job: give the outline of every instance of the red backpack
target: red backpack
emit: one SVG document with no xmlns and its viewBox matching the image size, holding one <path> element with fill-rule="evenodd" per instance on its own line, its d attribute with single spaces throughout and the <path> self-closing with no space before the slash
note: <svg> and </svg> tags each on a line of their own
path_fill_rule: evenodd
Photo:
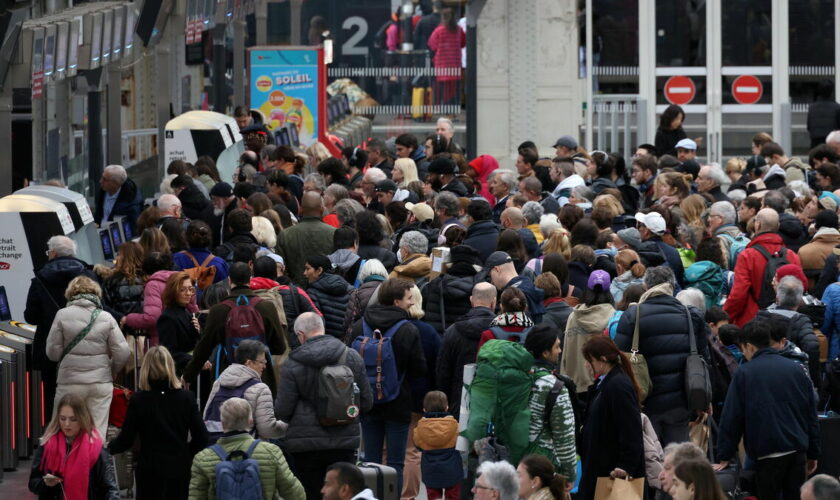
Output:
<svg viewBox="0 0 840 500">
<path fill-rule="evenodd" d="M 258 297 L 250 297 L 241 294 L 234 300 L 229 299 L 222 302 L 230 308 L 225 327 L 224 351 L 231 364 L 234 359 L 234 353 L 240 342 L 247 340 L 257 340 L 267 345 L 263 319 L 255 307 L 263 300 Z"/>
</svg>

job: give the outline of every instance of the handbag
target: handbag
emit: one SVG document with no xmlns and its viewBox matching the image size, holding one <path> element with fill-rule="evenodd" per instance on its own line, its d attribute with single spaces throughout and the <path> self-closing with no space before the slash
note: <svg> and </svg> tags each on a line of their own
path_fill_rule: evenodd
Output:
<svg viewBox="0 0 840 500">
<path fill-rule="evenodd" d="M 95 322 L 102 310 L 103 309 L 95 308 L 92 312 L 90 321 L 84 329 L 78 333 L 68 345 L 64 348 L 59 361 L 59 365 L 66 355 L 70 353 L 77 345 L 83 341 L 85 337 L 89 334 Z"/>
<path fill-rule="evenodd" d="M 710 430 L 707 424 L 708 416 L 704 413 L 698 421 L 689 422 L 689 437 L 691 442 L 705 452 L 708 452 L 710 437 Z"/>
<path fill-rule="evenodd" d="M 649 372 L 647 363 L 644 357 L 639 351 L 639 327 L 641 312 L 641 304 L 637 304 L 635 325 L 631 349 L 630 353 L 625 353 L 629 358 L 634 376 L 639 387 L 639 402 L 643 403 L 652 390 L 652 383 Z"/>
<path fill-rule="evenodd" d="M 686 360 L 684 376 L 685 378 L 685 390 L 688 403 L 688 409 L 694 411 L 706 411 L 711 403 L 712 399 L 712 391 L 711 382 L 708 365 L 703 357 L 698 354 L 693 323 L 688 307 L 686 305 L 685 310 L 689 328 L 688 328 L 690 340 L 690 353 Z"/>
<path fill-rule="evenodd" d="M 645 481 L 645 478 L 632 478 L 628 479 L 605 477 L 598 477 L 594 496 L 594 500 L 642 500 Z"/>
</svg>

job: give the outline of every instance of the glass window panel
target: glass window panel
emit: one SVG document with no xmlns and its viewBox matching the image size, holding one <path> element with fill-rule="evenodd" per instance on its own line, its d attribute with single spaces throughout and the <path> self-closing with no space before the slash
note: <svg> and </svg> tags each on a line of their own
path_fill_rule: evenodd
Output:
<svg viewBox="0 0 840 500">
<path fill-rule="evenodd" d="M 722 56 L 723 66 L 767 66 L 772 64 L 771 41 L 772 35 L 771 12 L 771 0 L 726 0 L 723 5 L 721 18 L 722 34 Z"/>
<path fill-rule="evenodd" d="M 656 57 L 658 66 L 705 66 L 706 62 L 705 46 L 706 42 L 706 10 L 705 1 L 699 0 L 656 0 Z"/>
</svg>

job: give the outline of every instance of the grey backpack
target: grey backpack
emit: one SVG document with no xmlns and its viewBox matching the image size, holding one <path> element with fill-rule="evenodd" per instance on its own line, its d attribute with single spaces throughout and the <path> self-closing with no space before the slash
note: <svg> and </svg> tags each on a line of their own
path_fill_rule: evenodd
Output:
<svg viewBox="0 0 840 500">
<path fill-rule="evenodd" d="M 324 366 L 319 370 L 316 400 L 316 410 L 321 426 L 336 426 L 345 425 L 357 422 L 360 412 L 359 406 L 360 402 L 360 395 L 353 371 L 346 363 L 349 348 L 346 348 L 336 363 Z"/>
</svg>

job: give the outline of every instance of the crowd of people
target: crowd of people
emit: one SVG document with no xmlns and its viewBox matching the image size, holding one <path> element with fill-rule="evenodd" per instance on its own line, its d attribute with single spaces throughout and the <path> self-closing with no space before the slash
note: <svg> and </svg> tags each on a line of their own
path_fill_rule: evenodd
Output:
<svg viewBox="0 0 840 500">
<path fill-rule="evenodd" d="M 75 257 L 74 241 L 59 235 L 48 240 L 48 262 L 35 273 L 24 318 L 37 327 L 34 360 L 44 379 L 46 412 L 53 417 L 32 464 L 30 489 L 42 498 L 114 498 L 128 484 L 117 457 L 131 455 L 137 498 L 372 499 L 384 495 L 367 479 L 371 472 L 393 478 L 399 498 L 443 498 L 552 500 L 608 498 L 610 489 L 629 488 L 631 498 L 722 499 L 747 490 L 761 499 L 840 499 L 838 479 L 818 472 L 821 444 L 818 413 L 840 410 L 840 394 L 829 363 L 840 355 L 840 166 L 840 131 L 833 132 L 802 163 L 762 132 L 753 138 L 752 154 L 720 165 L 697 163 L 698 142 L 685 136 L 682 110 L 673 105 L 664 112 L 655 144 L 642 144 L 632 157 L 583 149 L 572 136 L 559 137 L 547 159 L 533 142 L 523 143 L 511 170 L 489 155 L 467 156 L 455 142 L 452 122 L 443 117 L 423 143 L 409 133 L 344 149 L 340 159 L 250 140 L 232 180 L 221 179 L 212 158 L 171 162 L 154 204 L 144 207 L 122 166 L 106 167 L 95 212 L 100 223 L 124 214 L 139 237 L 120 245 L 114 264 L 91 266 Z M 114 391 L 135 391 L 121 412 Z"/>
</svg>

